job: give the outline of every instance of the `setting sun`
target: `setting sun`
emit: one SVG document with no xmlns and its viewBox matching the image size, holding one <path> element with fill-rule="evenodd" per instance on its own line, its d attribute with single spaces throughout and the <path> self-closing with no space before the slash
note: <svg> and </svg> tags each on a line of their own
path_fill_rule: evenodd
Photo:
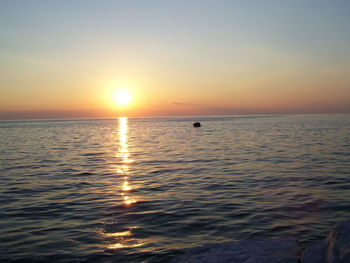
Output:
<svg viewBox="0 0 350 263">
<path fill-rule="evenodd" d="M 114 98 L 114 100 L 117 106 L 122 107 L 129 105 L 131 101 L 131 97 L 130 92 L 129 92 L 126 90 L 119 90 L 115 93 Z"/>
</svg>

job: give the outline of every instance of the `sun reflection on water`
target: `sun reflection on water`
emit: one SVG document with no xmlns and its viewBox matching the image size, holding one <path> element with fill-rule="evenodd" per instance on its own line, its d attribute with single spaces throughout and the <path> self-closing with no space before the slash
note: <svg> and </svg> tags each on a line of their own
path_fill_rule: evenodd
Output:
<svg viewBox="0 0 350 263">
<path fill-rule="evenodd" d="M 139 247 L 144 245 L 144 243 L 139 241 L 140 240 L 134 239 L 129 239 L 121 243 L 117 243 L 111 244 L 106 248 L 111 249 L 126 248 L 130 248 Z"/>
<path fill-rule="evenodd" d="M 130 197 L 130 192 L 133 191 L 129 181 L 130 177 L 130 164 L 134 161 L 128 157 L 130 157 L 128 141 L 128 119 L 125 117 L 119 117 L 118 139 L 119 143 L 118 151 L 116 155 L 119 164 L 116 170 L 117 175 L 123 177 L 123 181 L 120 187 L 120 193 L 122 200 L 124 206 L 128 207 L 137 202 L 135 199 Z M 135 237 L 132 231 L 133 227 L 128 227 L 122 231 L 118 232 L 103 232 L 102 234 L 107 242 L 107 249 L 121 249 L 139 247 L 145 244 L 144 240 Z"/>
<path fill-rule="evenodd" d="M 105 236 L 108 237 L 115 237 L 126 236 L 130 236 L 132 234 L 130 230 L 126 231 L 125 231 L 113 233 L 105 233 Z"/>
<path fill-rule="evenodd" d="M 104 232 L 103 235 L 105 239 L 106 239 L 108 243 L 106 249 L 111 250 L 116 249 L 120 249 L 131 248 L 140 247 L 146 244 L 144 240 L 133 237 L 132 228 L 131 226 L 128 230 L 117 232 L 108 233 Z"/>
<path fill-rule="evenodd" d="M 120 117 L 119 120 L 119 128 L 118 132 L 119 138 L 119 147 L 117 155 L 117 158 L 120 159 L 121 164 L 116 170 L 119 175 L 124 175 L 124 181 L 121 188 L 121 195 L 124 201 L 125 206 L 126 205 L 130 205 L 137 202 L 136 201 L 136 200 L 130 198 L 128 194 L 132 189 L 129 183 L 130 172 L 129 171 L 129 165 L 134 161 L 131 159 L 129 159 L 130 153 L 129 154 L 128 135 L 128 119 L 125 117 Z"/>
</svg>

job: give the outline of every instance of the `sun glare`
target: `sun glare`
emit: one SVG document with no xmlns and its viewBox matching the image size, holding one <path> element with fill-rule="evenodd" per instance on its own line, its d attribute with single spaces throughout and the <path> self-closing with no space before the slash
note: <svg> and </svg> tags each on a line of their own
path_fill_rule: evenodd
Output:
<svg viewBox="0 0 350 263">
<path fill-rule="evenodd" d="M 115 93 L 114 98 L 114 100 L 117 106 L 122 107 L 124 107 L 130 104 L 131 100 L 131 96 L 129 92 L 126 90 L 119 90 Z"/>
</svg>

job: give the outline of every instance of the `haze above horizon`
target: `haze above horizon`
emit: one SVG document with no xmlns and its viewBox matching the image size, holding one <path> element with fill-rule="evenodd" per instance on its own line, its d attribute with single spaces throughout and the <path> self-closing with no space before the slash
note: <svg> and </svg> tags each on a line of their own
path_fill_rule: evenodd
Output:
<svg viewBox="0 0 350 263">
<path fill-rule="evenodd" d="M 131 117 L 185 115 L 281 114 L 286 113 L 350 113 L 350 2 L 338 0 L 332 1 L 291 1 L 181 1 L 81 1 L 38 1 L 2 0 L 0 6 L 0 119 L 67 118 L 127 116 Z"/>
</svg>

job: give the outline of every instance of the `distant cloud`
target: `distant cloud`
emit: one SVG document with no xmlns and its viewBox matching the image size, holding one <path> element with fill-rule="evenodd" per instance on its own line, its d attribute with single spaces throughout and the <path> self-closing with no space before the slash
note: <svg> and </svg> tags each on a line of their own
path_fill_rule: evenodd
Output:
<svg viewBox="0 0 350 263">
<path fill-rule="evenodd" d="M 218 106 L 203 105 L 190 102 L 173 102 L 174 105 L 182 106 L 187 107 L 192 107 L 192 110 L 190 110 L 192 115 L 204 115 L 202 114 L 209 115 L 232 115 L 251 114 L 263 114 L 264 112 L 260 110 L 243 109 L 237 108 L 217 107 Z"/>
<path fill-rule="evenodd" d="M 114 117 L 110 112 L 101 110 L 95 110 L 51 110 L 35 111 L 37 110 L 29 111 L 0 111 L 0 120 L 10 120 L 31 119 L 51 119 L 74 118 L 85 118 Z"/>
<path fill-rule="evenodd" d="M 173 102 L 173 104 L 183 106 L 190 106 L 201 107 L 203 106 L 194 103 L 190 103 L 178 102 Z"/>
</svg>

